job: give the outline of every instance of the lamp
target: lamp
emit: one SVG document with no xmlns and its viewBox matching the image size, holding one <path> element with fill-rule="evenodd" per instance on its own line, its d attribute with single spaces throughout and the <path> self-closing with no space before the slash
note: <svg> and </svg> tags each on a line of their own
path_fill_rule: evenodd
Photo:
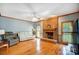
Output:
<svg viewBox="0 0 79 59">
<path fill-rule="evenodd" d="M 1 29 L 0 31 L 0 35 L 6 34 L 5 33 L 5 31 Z"/>
</svg>

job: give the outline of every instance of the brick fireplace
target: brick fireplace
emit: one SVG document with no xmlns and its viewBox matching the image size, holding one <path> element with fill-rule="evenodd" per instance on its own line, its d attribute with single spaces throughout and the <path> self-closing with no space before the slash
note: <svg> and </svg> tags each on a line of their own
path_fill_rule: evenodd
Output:
<svg viewBox="0 0 79 59">
<path fill-rule="evenodd" d="M 52 29 L 48 29 L 46 30 L 47 29 L 43 30 L 43 37 L 46 38 L 50 39 L 54 39 L 55 35 L 56 31 L 55 33 L 55 28 L 54 30 Z"/>
</svg>

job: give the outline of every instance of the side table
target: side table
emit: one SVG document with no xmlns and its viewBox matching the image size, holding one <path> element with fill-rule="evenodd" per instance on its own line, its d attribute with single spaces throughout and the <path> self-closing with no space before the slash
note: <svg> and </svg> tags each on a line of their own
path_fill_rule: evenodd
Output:
<svg viewBox="0 0 79 59">
<path fill-rule="evenodd" d="M 2 41 L 0 41 L 0 48 L 6 47 L 7 49 L 7 53 L 8 51 L 8 47 L 9 49 L 8 43 L 6 43 Z"/>
</svg>

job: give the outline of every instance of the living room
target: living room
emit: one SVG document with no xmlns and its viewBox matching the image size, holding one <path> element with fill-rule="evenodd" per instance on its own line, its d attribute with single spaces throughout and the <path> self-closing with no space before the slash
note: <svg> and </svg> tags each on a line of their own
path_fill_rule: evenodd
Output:
<svg viewBox="0 0 79 59">
<path fill-rule="evenodd" d="M 0 34 L 0 54 L 3 55 L 62 55 L 67 54 L 65 55 L 79 54 L 79 49 L 78 51 L 79 46 L 79 42 L 78 37 L 79 39 L 78 35 L 79 35 L 77 32 L 79 31 L 78 28 L 78 23 L 77 25 L 79 18 L 79 4 L 77 3 L 47 3 L 46 4 L 42 3 L 35 3 L 37 4 L 33 3 L 32 4 L 30 3 L 18 3 L 20 4 L 15 3 L 11 4 L 13 3 L 8 4 L 10 3 L 4 3 L 0 4 Z M 67 48 L 67 49 L 64 53 L 63 51 L 65 51 L 62 49 Z M 75 53 L 75 47 L 77 48 Z M 72 46 L 74 47 L 71 49 L 71 45 Z M 74 50 L 71 52 L 70 50 Z M 69 47 L 70 45 L 70 48 L 67 47 Z M 70 49 L 69 51 L 68 49 L 69 49 Z"/>
</svg>

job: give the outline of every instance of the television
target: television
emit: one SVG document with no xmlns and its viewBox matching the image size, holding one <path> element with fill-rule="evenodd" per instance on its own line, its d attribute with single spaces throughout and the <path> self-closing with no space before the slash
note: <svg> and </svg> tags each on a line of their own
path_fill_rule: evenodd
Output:
<svg viewBox="0 0 79 59">
<path fill-rule="evenodd" d="M 79 19 L 78 19 L 74 22 L 73 27 L 73 32 L 78 33 L 79 33 Z"/>
<path fill-rule="evenodd" d="M 77 36 L 76 34 L 77 40 L 77 44 L 79 44 L 79 19 L 76 20 L 77 26 L 76 24 L 77 28 Z"/>
<path fill-rule="evenodd" d="M 77 19 L 77 33 L 79 33 L 79 19 Z"/>
<path fill-rule="evenodd" d="M 76 50 L 75 54 L 78 55 L 79 55 L 79 20 L 78 18 L 74 24 L 75 26 L 74 27 L 75 31 L 75 35 L 72 37 L 74 37 L 74 41 L 76 44 L 75 43 L 76 49 Z"/>
<path fill-rule="evenodd" d="M 78 34 L 79 32 L 79 19 L 78 19 L 74 22 L 73 31 Z"/>
</svg>

